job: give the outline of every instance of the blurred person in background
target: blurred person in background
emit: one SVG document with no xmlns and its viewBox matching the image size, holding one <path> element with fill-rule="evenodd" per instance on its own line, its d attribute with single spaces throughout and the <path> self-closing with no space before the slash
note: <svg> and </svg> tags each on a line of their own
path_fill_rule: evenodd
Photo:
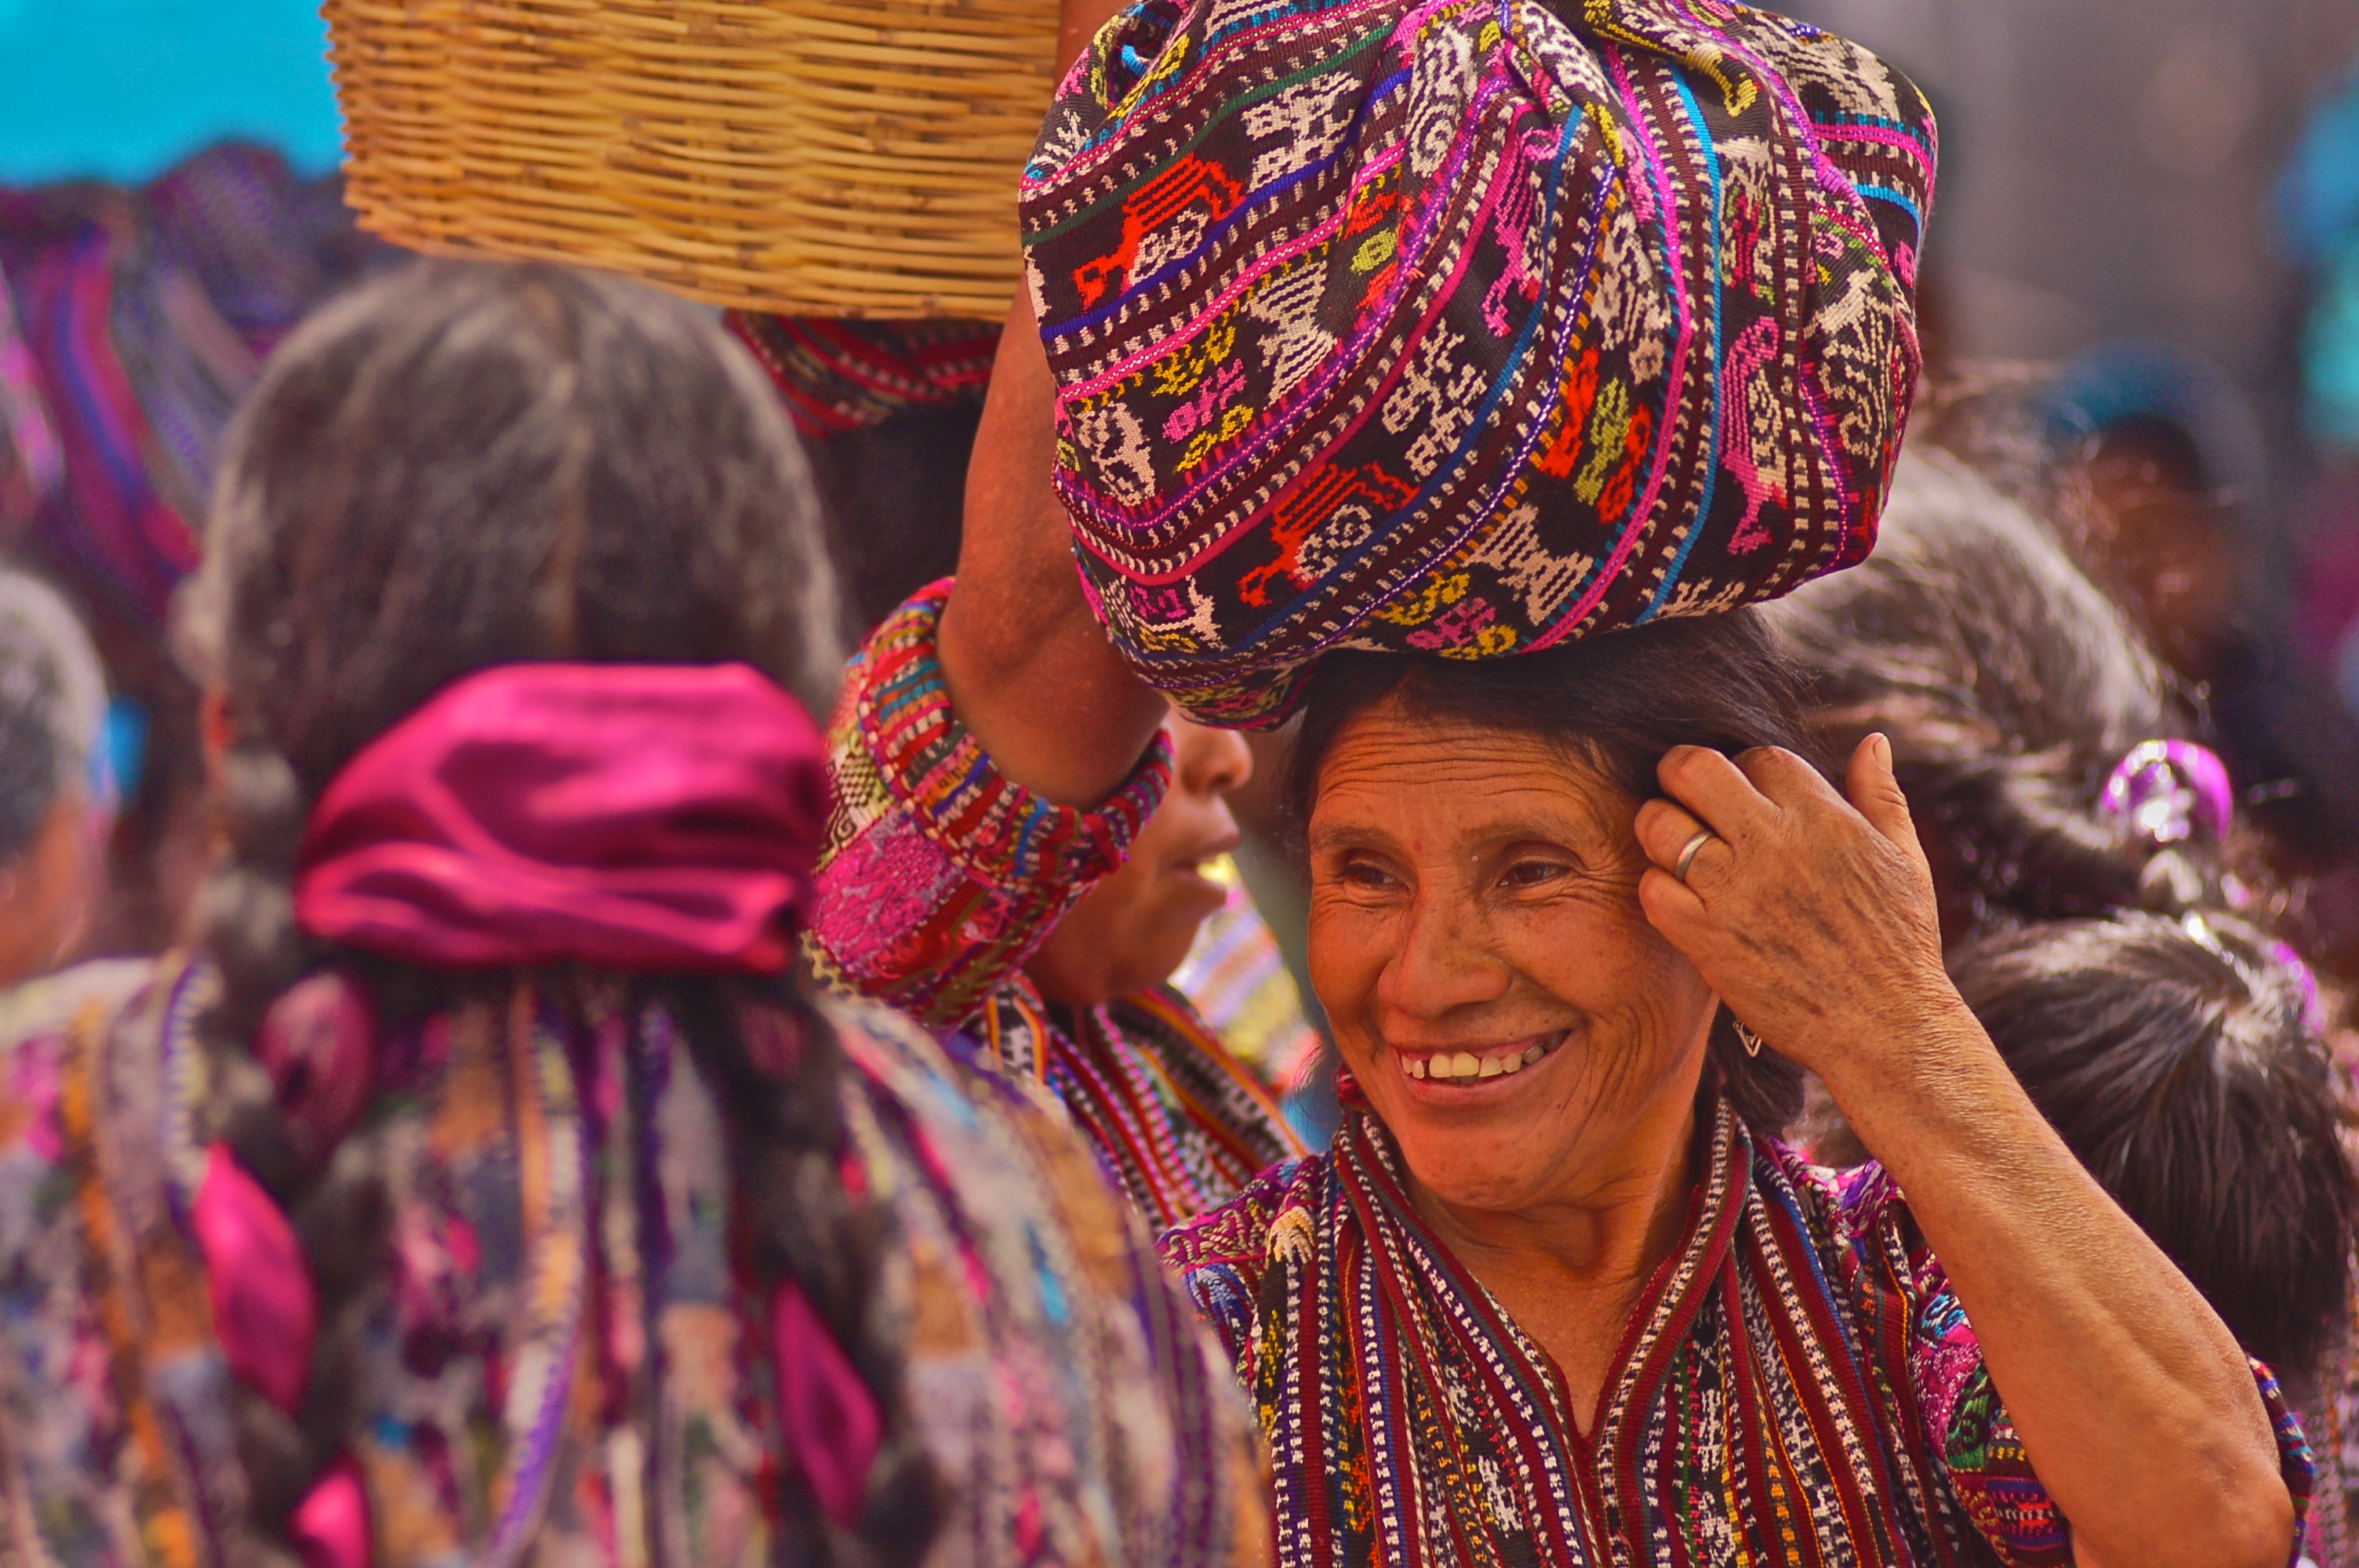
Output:
<svg viewBox="0 0 2359 1568">
<path fill-rule="evenodd" d="M 305 178 L 278 150 L 234 140 L 196 150 L 152 180 L 130 188 L 82 178 L 0 191 L 0 539 L 71 594 L 104 661 L 125 741 L 121 810 L 111 842 L 108 895 L 91 916 L 90 952 L 154 955 L 179 939 L 212 846 L 196 695 L 168 646 L 169 602 L 197 558 L 196 532 L 214 479 L 222 435 L 272 348 L 322 300 L 402 259 L 402 253 L 358 232 L 336 178 Z"/>
<path fill-rule="evenodd" d="M 106 749 L 107 692 L 103 668 L 80 620 L 62 596 L 46 582 L 18 568 L 0 565 L 0 988 L 13 987 L 72 957 L 105 887 L 105 848 L 115 803 Z"/>
<path fill-rule="evenodd" d="M 799 451 L 753 363 L 695 308 L 612 278 L 548 267 L 421 264 L 325 308 L 279 350 L 233 432 L 185 631 L 204 689 L 220 842 L 193 945 L 150 965 L 119 1003 L 1 1037 L 0 1511 L 18 1552 L 71 1568 L 150 1561 L 387 1568 L 466 1561 L 915 1564 L 1245 1563 L 1266 1550 L 1250 1433 L 1176 1292 L 1079 1140 L 1028 1098 L 962 1069 L 906 1020 L 808 994 L 793 964 L 827 806 L 819 726 L 837 674 L 834 591 Z"/>
<path fill-rule="evenodd" d="M 2279 222 L 2291 258 L 2304 268 L 2309 289 L 2299 344 L 2303 422 L 2310 438 L 2334 465 L 2347 467 L 2359 460 L 2359 60 L 2355 60 L 2344 79 L 2314 110 L 2277 189 Z"/>
<path fill-rule="evenodd" d="M 2041 923 L 1978 938 L 1949 955 L 1951 979 L 2029 1096 L 2090 1173 L 2204 1295 L 2246 1351 L 2277 1370 L 2321 1462 L 2304 1555 L 2324 1568 L 2350 1563 L 2351 1481 L 2342 1453 L 2350 1431 L 2352 1256 L 2359 1195 L 2334 1069 L 2321 1036 L 2318 991 L 2308 971 L 2285 946 L 2241 920 L 2216 911 L 2169 915 L 2127 911 L 2105 918 Z"/>
<path fill-rule="evenodd" d="M 1237 827 L 1223 797 L 1251 775 L 1252 756 L 1238 735 L 1168 716 L 1137 779 L 1094 814 L 1040 801 L 1000 776 L 951 708 L 931 646 L 948 581 L 923 589 L 874 632 L 847 671 L 847 692 L 831 736 L 835 811 L 806 955 L 829 984 L 886 1002 L 940 1030 L 960 1032 L 980 1065 L 1049 1087 L 1151 1225 L 1166 1228 L 1226 1201 L 1264 1167 L 1302 1152 L 1302 1143 L 1270 1095 L 1168 981 L 1226 894 L 1201 869 L 1235 847 Z"/>
<path fill-rule="evenodd" d="M 2299 637 L 2315 673 L 2335 693 L 2343 717 L 2359 716 L 2359 61 L 2337 92 L 2318 107 L 2277 189 L 2279 217 L 2288 252 L 2302 265 L 2308 291 L 2299 333 L 2301 424 L 2320 461 L 2304 515 L 2302 577 L 2298 601 Z"/>
<path fill-rule="evenodd" d="M 1886 733 L 1935 875 L 1945 946 L 2015 924 L 2139 907 L 2152 899 L 2199 903 L 2204 873 L 2180 854 L 2165 859 L 2104 803 L 2108 778 L 2143 742 L 2195 738 L 2195 719 L 2176 697 L 2166 671 L 2109 598 L 2078 568 L 2049 531 L 1961 460 L 1915 446 L 1900 461 L 1875 555 L 1856 568 L 1806 586 L 1766 612 L 1809 676 L 1812 726 L 1822 747 L 1840 756 L 1872 732 Z"/>
<path fill-rule="evenodd" d="M 1273 1096 L 1172 980 L 1231 893 L 1211 871 L 1238 847 L 1240 832 L 1225 797 L 1252 775 L 1254 759 L 1241 734 L 1197 724 L 1176 710 L 1165 726 L 1172 745 L 1172 783 L 1119 869 L 1090 888 L 967 1031 L 981 1035 L 1000 1069 L 1041 1078 L 1058 1094 L 1154 1227 L 1163 1229 L 1224 1202 L 1264 1168 L 1305 1152 Z"/>
<path fill-rule="evenodd" d="M 2213 366 L 2187 354 L 2147 344 L 2108 346 L 2061 364 L 2040 390 L 2036 406 L 2047 435 L 2049 514 L 2080 564 L 2110 593 L 2188 692 L 2227 768 L 2239 807 L 2262 832 L 2279 874 L 2309 881 L 2348 873 L 2359 859 L 2359 725 L 2301 643 L 2291 492 L 2271 492 L 2262 425 L 2250 400 Z"/>
<path fill-rule="evenodd" d="M 2171 710 L 2171 735 L 2201 735 L 2221 760 L 2239 833 L 2238 863 L 2274 884 L 2284 906 L 2272 914 L 2331 973 L 2359 974 L 2359 903 L 2348 887 L 2359 860 L 2359 730 L 2300 647 L 2306 633 L 2275 586 L 2288 552 L 2244 498 L 2257 485 L 2258 439 L 2250 406 L 2212 370 L 2152 346 L 2094 352 L 2065 364 L 1979 366 L 1932 387 L 1912 427 L 1912 451 L 1949 453 L 1973 471 L 1973 482 L 2022 517 L 2003 573 L 2010 597 L 1942 608 L 1932 620 L 1977 644 L 2004 645 L 2011 623 L 2031 629 L 2030 644 L 2049 650 L 2127 639 L 2147 667 L 2132 710 Z M 2044 694 L 2035 686 L 2006 696 L 2010 708 L 2085 737 L 2115 712 L 2106 691 L 2082 683 Z M 1962 521 L 1957 543 L 1926 549 L 1991 552 L 1987 522 Z M 2081 797 L 2109 763 L 2079 755 Z M 1886 689 L 1876 671 L 1861 665 L 1853 672 L 1871 690 Z M 2104 604 L 2087 614 L 2076 607 L 2093 597 Z"/>
</svg>

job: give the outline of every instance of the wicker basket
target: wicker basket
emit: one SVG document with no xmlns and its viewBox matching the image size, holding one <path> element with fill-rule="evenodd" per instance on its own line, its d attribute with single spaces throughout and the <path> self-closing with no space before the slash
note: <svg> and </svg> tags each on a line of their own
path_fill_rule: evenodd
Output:
<svg viewBox="0 0 2359 1568">
<path fill-rule="evenodd" d="M 1015 186 L 1051 95 L 1058 10 L 1055 0 L 324 0 L 347 147 L 347 195 L 367 230 L 429 253 L 549 258 L 623 272 L 710 303 L 760 310 L 888 318 L 1002 315 L 1018 276 Z"/>
</svg>

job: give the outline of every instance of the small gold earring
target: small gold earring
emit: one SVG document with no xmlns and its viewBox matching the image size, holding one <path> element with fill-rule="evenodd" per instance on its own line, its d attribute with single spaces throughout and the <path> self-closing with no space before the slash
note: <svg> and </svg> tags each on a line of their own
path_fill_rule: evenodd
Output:
<svg viewBox="0 0 2359 1568">
<path fill-rule="evenodd" d="M 1763 1042 L 1750 1028 L 1740 1020 L 1734 1020 L 1735 1033 L 1748 1057 L 1757 1057 L 1763 1047 Z"/>
</svg>

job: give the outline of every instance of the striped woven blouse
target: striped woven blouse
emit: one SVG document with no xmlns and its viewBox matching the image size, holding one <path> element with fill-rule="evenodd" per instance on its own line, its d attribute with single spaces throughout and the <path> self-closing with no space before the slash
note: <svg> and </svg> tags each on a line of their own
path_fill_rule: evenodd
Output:
<svg viewBox="0 0 2359 1568">
<path fill-rule="evenodd" d="M 1593 1430 L 1579 1432 L 1555 1366 L 1419 1220 L 1387 1134 L 1364 1108 L 1350 1110 L 1332 1152 L 1267 1173 L 1229 1205 L 1165 1237 L 1162 1249 L 1233 1356 L 1274 1450 L 1279 1563 L 1287 1568 L 1484 1568 L 1990 1563 L 2026 1568 L 2071 1562 L 2068 1530 L 2033 1470 L 1984 1368 L 1974 1334 L 1893 1184 L 1874 1163 L 1835 1175 L 1808 1166 L 1781 1142 L 1756 1139 L 1716 1099 L 1699 1120 L 1709 1145 L 1681 1242 L 1651 1280 L 1622 1345 Z M 2256 1367 L 2298 1506 L 2310 1491 L 2310 1456 L 2267 1371 Z"/>
<path fill-rule="evenodd" d="M 1013 977 L 951 1045 L 983 1065 L 1040 1083 L 1053 1094 L 1098 1154 L 1101 1165 L 1158 1231 L 1193 1217 L 1230 1199 L 1263 1169 L 1305 1152 L 1266 1090 L 1200 1020 L 1188 998 L 1168 985 L 1087 1010 L 1049 1004 L 1021 975 Z"/>
</svg>

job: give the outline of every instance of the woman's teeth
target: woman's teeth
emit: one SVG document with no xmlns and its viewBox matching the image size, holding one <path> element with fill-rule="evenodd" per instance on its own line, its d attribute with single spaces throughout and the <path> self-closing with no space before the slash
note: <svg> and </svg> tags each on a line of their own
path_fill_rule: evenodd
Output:
<svg viewBox="0 0 2359 1568">
<path fill-rule="evenodd" d="M 1479 1056 L 1470 1052 L 1444 1053 L 1402 1058 L 1405 1069 L 1411 1077 L 1447 1082 L 1467 1082 L 1514 1074 L 1540 1060 L 1553 1049 L 1556 1043 L 1552 1041 Z"/>
</svg>

